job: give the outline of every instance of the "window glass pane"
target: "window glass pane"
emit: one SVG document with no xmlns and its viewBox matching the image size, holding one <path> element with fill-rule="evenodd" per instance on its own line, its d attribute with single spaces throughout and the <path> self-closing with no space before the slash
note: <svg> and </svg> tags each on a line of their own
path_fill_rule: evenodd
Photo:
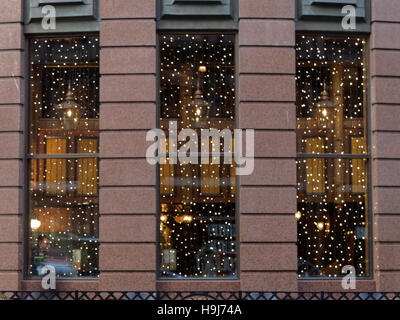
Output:
<svg viewBox="0 0 400 320">
<path fill-rule="evenodd" d="M 354 265 L 358 276 L 368 276 L 368 218 L 367 179 L 366 96 L 365 42 L 363 38 L 349 37 L 299 36 L 297 40 L 297 148 L 299 156 L 297 163 L 298 201 L 296 217 L 298 221 L 298 272 L 300 277 L 315 276 L 338 277 L 343 276 L 342 271 L 344 265 Z"/>
<path fill-rule="evenodd" d="M 93 36 L 79 36 L 65 38 L 31 39 L 30 136 L 29 154 L 30 176 L 29 205 L 30 209 L 28 277 L 42 276 L 44 265 L 53 265 L 56 269 L 57 277 L 97 277 L 99 273 L 98 266 L 98 162 L 97 155 L 98 151 L 99 81 L 99 40 Z"/>
<path fill-rule="evenodd" d="M 162 277 L 232 277 L 236 275 L 235 188 L 235 171 L 233 165 L 225 164 L 223 158 L 217 163 L 212 163 L 212 154 L 208 164 L 202 164 L 198 154 L 198 164 L 192 162 L 185 164 L 178 161 L 174 165 L 168 155 L 165 162 L 160 164 L 160 272 Z M 201 129 L 212 128 L 222 130 L 233 131 L 235 124 L 235 80 L 234 57 L 234 36 L 219 34 L 173 34 L 175 35 L 160 35 L 160 127 L 167 135 L 170 128 L 170 121 L 175 121 L 178 131 L 187 128 L 195 130 L 198 136 L 197 142 L 200 147 Z M 218 142 L 209 141 L 209 151 L 233 151 L 224 149 L 225 137 Z M 161 149 L 168 150 L 171 142 L 160 142 Z M 177 150 L 185 143 L 180 141 Z"/>
</svg>

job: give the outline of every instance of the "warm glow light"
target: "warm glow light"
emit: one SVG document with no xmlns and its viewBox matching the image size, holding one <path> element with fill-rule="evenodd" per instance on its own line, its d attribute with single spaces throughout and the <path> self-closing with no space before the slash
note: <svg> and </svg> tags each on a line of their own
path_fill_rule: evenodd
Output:
<svg viewBox="0 0 400 320">
<path fill-rule="evenodd" d="M 167 220 L 167 216 L 165 215 L 161 215 L 160 219 L 162 222 L 166 222 Z"/>
<path fill-rule="evenodd" d="M 235 168 L 214 164 L 200 164 L 191 160 L 186 167 L 168 159 L 168 163 L 159 165 L 161 218 L 164 214 L 169 218 L 164 222 L 160 219 L 160 275 L 164 278 L 236 277 L 237 264 L 236 247 L 235 202 Z M 160 36 L 160 114 L 163 120 L 160 124 L 162 130 L 172 129 L 168 120 L 177 119 L 178 128 L 192 128 L 200 135 L 202 130 L 214 128 L 234 130 L 235 126 L 235 52 L 234 35 L 182 34 Z M 181 143 L 167 138 L 166 149 L 177 149 Z M 211 140 L 210 148 L 217 151 L 222 149 Z"/>
<path fill-rule="evenodd" d="M 177 216 L 174 218 L 177 223 L 188 223 L 192 222 L 193 218 L 193 217 L 189 215 L 185 215 L 183 216 Z"/>
<path fill-rule="evenodd" d="M 357 276 L 363 277 L 368 275 L 369 240 L 364 235 L 368 234 L 367 181 L 369 159 L 340 159 L 339 155 L 363 154 L 367 148 L 367 138 L 366 118 L 368 114 L 366 71 L 368 67 L 365 62 L 365 48 L 362 44 L 363 39 L 351 36 L 344 38 L 329 36 L 302 35 L 298 37 L 296 45 L 297 139 L 300 155 L 297 160 L 297 210 L 302 214 L 297 221 L 297 236 L 299 265 L 298 271 L 299 277 L 340 277 L 343 265 L 355 265 Z M 299 215 L 295 212 L 296 220 Z"/>
<path fill-rule="evenodd" d="M 325 232 L 328 233 L 330 232 L 330 223 L 326 223 L 325 226 Z"/>
<path fill-rule="evenodd" d="M 30 225 L 32 229 L 32 230 L 36 230 L 40 227 L 41 223 L 39 220 L 35 219 L 31 219 L 30 224 Z"/>
<path fill-rule="evenodd" d="M 99 38 L 92 36 L 68 36 L 64 37 L 35 39 L 30 42 L 30 60 L 31 72 L 29 77 L 35 85 L 30 87 L 29 95 L 33 97 L 29 107 L 30 121 L 29 151 L 33 154 L 44 152 L 50 154 L 73 154 L 86 155 L 95 153 L 98 149 L 99 105 Z M 26 237 L 30 239 L 29 254 L 30 258 L 27 267 L 27 277 L 43 277 L 43 265 L 54 263 L 55 255 L 63 258 L 62 267 L 57 267 L 57 277 L 72 277 L 97 278 L 99 274 L 98 257 L 99 247 L 98 226 L 98 159 L 82 157 L 75 158 L 60 156 L 60 159 L 47 159 L 43 171 L 40 166 L 30 166 L 29 174 L 36 179 L 31 181 L 33 192 L 29 192 L 29 217 L 28 224 L 29 232 Z"/>
<path fill-rule="evenodd" d="M 321 231 L 324 229 L 324 223 L 322 222 L 318 222 L 317 224 L 317 228 L 320 232 Z"/>
<path fill-rule="evenodd" d="M 301 212 L 299 211 L 298 210 L 295 214 L 295 218 L 298 220 L 300 220 L 301 216 Z"/>
</svg>

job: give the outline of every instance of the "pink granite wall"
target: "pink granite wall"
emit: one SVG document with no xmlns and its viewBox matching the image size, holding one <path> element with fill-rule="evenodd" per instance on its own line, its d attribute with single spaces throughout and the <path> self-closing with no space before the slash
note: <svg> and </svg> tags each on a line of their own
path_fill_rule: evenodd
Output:
<svg viewBox="0 0 400 320">
<path fill-rule="evenodd" d="M 297 275 L 296 222 L 294 216 L 296 209 L 296 169 L 295 158 L 296 154 L 295 83 L 295 24 L 294 19 L 295 9 L 293 0 L 241 0 L 239 8 L 239 32 L 238 36 L 239 46 L 239 128 L 255 128 L 255 169 L 253 175 L 240 177 L 238 200 L 240 217 L 240 290 L 297 290 Z"/>
<path fill-rule="evenodd" d="M 23 237 L 23 226 L 22 221 L 24 192 L 23 188 L 24 182 L 23 159 L 24 147 L 24 130 L 25 126 L 24 115 L 24 89 L 26 76 L 24 68 L 25 64 L 25 46 L 23 33 L 22 0 L 7 0 L 2 6 L 0 13 L 0 205 L 0 290 L 11 289 L 15 290 L 20 289 L 20 281 L 22 277 Z"/>
<path fill-rule="evenodd" d="M 101 33 L 100 192 L 100 261 L 101 275 L 99 280 L 64 280 L 58 282 L 58 289 L 63 290 L 291 290 L 341 290 L 340 281 L 297 280 L 296 222 L 293 215 L 296 210 L 296 157 L 295 80 L 295 43 L 294 0 L 240 0 L 238 43 L 238 93 L 239 101 L 237 117 L 239 128 L 255 128 L 255 170 L 253 175 L 239 178 L 238 201 L 240 279 L 227 281 L 156 281 L 157 183 L 157 168 L 148 165 L 145 159 L 145 135 L 147 130 L 156 126 L 156 69 L 156 0 L 101 0 Z M 400 290 L 400 125 L 400 0 L 372 0 L 372 32 L 370 40 L 370 106 L 372 138 L 372 191 L 374 280 L 365 280 L 357 282 L 357 290 Z M 22 0 L 6 0 L 0 15 L 0 289 L 40 289 L 40 281 L 22 281 L 24 229 L 22 215 L 27 212 L 24 206 L 24 131 L 26 127 L 24 86 L 29 73 L 24 68 L 27 58 L 23 33 Z"/>
<path fill-rule="evenodd" d="M 372 134 L 372 172 L 374 228 L 374 261 L 375 277 L 377 281 L 377 290 L 389 291 L 393 290 L 400 291 L 400 157 L 400 69 L 399 65 L 400 57 L 400 1 L 394 0 L 372 0 L 372 31 L 370 44 L 371 96 L 371 102 L 372 120 L 371 124 Z"/>
<path fill-rule="evenodd" d="M 101 47 L 100 66 L 101 79 L 100 90 L 101 107 L 100 116 L 100 238 L 100 269 L 99 290 L 156 290 L 156 284 L 156 179 L 156 167 L 148 165 L 145 158 L 146 144 L 145 136 L 147 130 L 156 127 L 156 47 L 155 0 L 101 0 L 100 4 L 101 12 L 101 28 L 100 43 Z"/>
</svg>

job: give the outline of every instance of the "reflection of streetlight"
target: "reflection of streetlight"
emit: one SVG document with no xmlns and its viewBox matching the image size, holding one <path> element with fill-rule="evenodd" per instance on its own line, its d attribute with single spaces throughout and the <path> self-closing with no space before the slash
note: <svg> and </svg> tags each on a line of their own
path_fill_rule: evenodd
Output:
<svg viewBox="0 0 400 320">
<path fill-rule="evenodd" d="M 75 102 L 72 90 L 71 84 L 69 84 L 67 92 L 64 101 L 58 105 L 59 119 L 63 128 L 67 130 L 72 130 L 77 128 L 81 114 L 81 106 Z"/>
<path fill-rule="evenodd" d="M 36 230 L 40 227 L 41 223 L 39 220 L 35 219 L 31 219 L 30 223 L 31 229 L 35 231 Z"/>
</svg>

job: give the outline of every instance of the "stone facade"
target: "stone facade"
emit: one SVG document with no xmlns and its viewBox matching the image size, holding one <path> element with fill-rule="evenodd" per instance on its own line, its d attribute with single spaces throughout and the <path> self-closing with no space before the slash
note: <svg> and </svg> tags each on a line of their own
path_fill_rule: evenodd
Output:
<svg viewBox="0 0 400 320">
<path fill-rule="evenodd" d="M 297 280 L 296 222 L 293 215 L 296 210 L 296 197 L 295 24 L 295 0 L 239 0 L 239 27 L 237 39 L 238 128 L 255 128 L 255 170 L 252 176 L 240 177 L 238 190 L 239 252 L 240 267 L 238 280 L 157 280 L 157 249 L 158 201 L 157 168 L 146 163 L 146 131 L 157 126 L 157 40 L 155 0 L 100 0 L 100 7 L 100 71 L 101 75 L 100 90 L 100 266 L 101 272 L 99 280 L 58 280 L 57 290 L 219 290 L 302 291 L 341 290 L 340 281 L 322 280 Z M 396 0 L 372 0 L 372 32 L 369 39 L 369 103 L 372 164 L 371 179 L 373 250 L 373 278 L 357 281 L 357 290 L 400 291 L 400 137 L 400 66 L 400 2 Z M 23 29 L 23 0 L 5 0 L 0 16 L 0 290 L 40 290 L 40 281 L 23 279 L 25 249 L 24 238 L 27 223 L 26 186 L 27 165 L 25 160 L 28 124 L 26 118 L 28 104 L 25 93 L 29 78 L 27 44 Z"/>
</svg>

